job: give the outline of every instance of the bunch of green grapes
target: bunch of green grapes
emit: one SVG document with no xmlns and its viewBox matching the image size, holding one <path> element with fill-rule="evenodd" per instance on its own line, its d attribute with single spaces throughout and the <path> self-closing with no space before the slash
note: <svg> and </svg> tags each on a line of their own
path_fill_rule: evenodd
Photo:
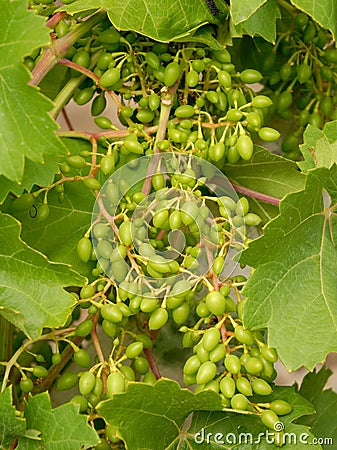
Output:
<svg viewBox="0 0 337 450">
<path fill-rule="evenodd" d="M 297 128 L 285 136 L 282 142 L 282 149 L 290 158 L 298 159 L 300 155 L 298 147 L 305 127 L 309 124 L 321 128 L 326 121 L 337 119 L 337 98 L 335 94 L 336 90 L 337 70 L 337 50 L 330 32 L 323 29 L 307 15 L 294 9 L 291 14 L 287 13 L 287 29 L 279 29 L 276 45 L 262 45 L 262 54 L 253 48 L 257 58 L 260 62 L 259 69 L 264 76 L 262 83 L 273 92 L 272 97 L 274 104 L 273 109 L 285 120 L 297 121 Z M 281 26 L 285 26 L 282 21 Z"/>
</svg>

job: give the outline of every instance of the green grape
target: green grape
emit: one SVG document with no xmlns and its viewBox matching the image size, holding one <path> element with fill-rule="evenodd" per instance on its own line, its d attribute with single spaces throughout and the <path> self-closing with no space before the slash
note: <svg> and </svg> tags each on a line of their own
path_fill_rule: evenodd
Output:
<svg viewBox="0 0 337 450">
<path fill-rule="evenodd" d="M 224 157 L 225 153 L 225 146 L 222 142 L 218 142 L 220 143 L 217 143 L 209 149 L 209 156 L 212 161 L 219 161 Z"/>
<path fill-rule="evenodd" d="M 52 357 L 52 361 L 53 365 L 56 365 L 61 363 L 62 361 L 62 357 L 60 353 L 55 353 Z"/>
<path fill-rule="evenodd" d="M 86 398 L 84 396 L 80 395 L 76 395 L 69 401 L 72 403 L 79 406 L 79 411 L 83 413 L 83 412 L 87 411 L 88 407 L 88 402 Z"/>
<path fill-rule="evenodd" d="M 139 110 L 136 116 L 137 119 L 142 123 L 147 123 L 152 122 L 155 116 L 153 111 L 149 109 L 145 108 L 140 110 Z"/>
<path fill-rule="evenodd" d="M 39 208 L 36 216 L 39 222 L 46 220 L 48 218 L 50 211 L 50 209 L 48 205 L 49 204 L 43 203 Z"/>
<path fill-rule="evenodd" d="M 177 81 L 179 77 L 180 73 L 180 68 L 179 64 L 175 62 L 171 62 L 165 67 L 164 76 L 164 82 L 166 86 L 170 87 L 174 85 Z"/>
<path fill-rule="evenodd" d="M 144 298 L 143 298 L 140 305 L 140 309 L 144 312 L 148 313 L 152 313 L 154 311 L 158 308 L 158 302 L 156 298 L 146 297 Z"/>
<path fill-rule="evenodd" d="M 222 63 L 227 63 L 231 62 L 231 58 L 230 54 L 228 50 L 224 48 L 224 49 L 212 51 L 212 57 L 216 59 L 218 61 Z"/>
<path fill-rule="evenodd" d="M 283 91 L 279 96 L 277 100 L 277 110 L 280 112 L 284 112 L 282 111 L 286 110 L 292 105 L 293 101 L 293 97 L 290 91 Z"/>
<path fill-rule="evenodd" d="M 99 41 L 103 43 L 111 44 L 115 44 L 119 43 L 120 39 L 120 34 L 115 28 L 111 27 L 101 32 L 98 36 Z"/>
<path fill-rule="evenodd" d="M 41 366 L 35 366 L 33 369 L 33 375 L 38 378 L 44 378 L 48 376 L 48 371 L 45 367 Z"/>
<path fill-rule="evenodd" d="M 320 114 L 318 112 L 314 111 L 314 112 L 310 114 L 309 120 L 309 124 L 317 128 L 320 128 L 322 125 L 322 118 Z"/>
<path fill-rule="evenodd" d="M 138 341 L 136 341 L 127 346 L 125 354 L 129 359 L 133 359 L 140 355 L 142 353 L 143 349 L 143 343 Z"/>
<path fill-rule="evenodd" d="M 114 323 L 118 323 L 122 321 L 123 315 L 121 311 L 116 304 L 106 304 L 102 306 L 101 310 L 101 314 L 103 318 L 109 321 Z"/>
<path fill-rule="evenodd" d="M 92 393 L 97 396 L 101 396 L 103 392 L 103 388 L 104 388 L 102 379 L 97 376 L 95 380 L 95 384 L 92 390 Z"/>
<path fill-rule="evenodd" d="M 113 58 L 111 53 L 104 53 L 99 56 L 99 57 L 96 65 L 98 69 L 102 71 L 106 71 L 109 67 L 112 62 L 113 62 Z"/>
<path fill-rule="evenodd" d="M 206 97 L 208 101 L 214 104 L 216 104 L 217 103 L 219 99 L 218 94 L 217 92 L 213 91 L 209 91 L 206 93 Z"/>
<path fill-rule="evenodd" d="M 256 95 L 252 100 L 252 106 L 255 108 L 266 108 L 270 107 L 273 103 L 273 101 L 269 97 L 262 95 Z"/>
<path fill-rule="evenodd" d="M 221 335 L 219 329 L 214 327 L 206 330 L 201 341 L 203 346 L 205 350 L 210 351 L 214 349 L 218 344 L 221 337 Z"/>
<path fill-rule="evenodd" d="M 97 116 L 94 120 L 95 124 L 99 127 L 103 129 L 109 129 L 113 127 L 113 125 L 110 119 L 106 117 L 102 116 L 98 117 Z"/>
<path fill-rule="evenodd" d="M 211 314 L 207 306 L 204 302 L 199 302 L 196 308 L 196 314 L 200 317 L 207 317 Z"/>
<path fill-rule="evenodd" d="M 80 393 L 84 396 L 90 393 L 94 387 L 95 385 L 96 379 L 95 375 L 92 372 L 88 371 L 81 374 L 79 381 L 79 389 Z"/>
<path fill-rule="evenodd" d="M 233 108 L 228 111 L 226 116 L 227 120 L 234 122 L 237 122 L 242 119 L 243 113 L 242 111 L 238 109 Z"/>
<path fill-rule="evenodd" d="M 135 227 L 133 223 L 129 221 L 125 221 L 120 225 L 119 230 L 119 234 L 121 242 L 126 246 L 132 245 L 131 244 L 133 240 L 133 235 L 135 231 Z"/>
<path fill-rule="evenodd" d="M 113 338 L 116 336 L 118 329 L 117 324 L 108 320 L 104 319 L 102 322 L 102 327 L 106 335 L 112 338 Z"/>
<path fill-rule="evenodd" d="M 95 293 L 95 289 L 93 285 L 87 285 L 82 288 L 80 292 L 80 298 L 83 299 L 89 298 L 93 296 Z"/>
<path fill-rule="evenodd" d="M 255 357 L 250 357 L 245 364 L 245 369 L 246 369 L 248 373 L 255 375 L 259 374 L 263 369 L 263 365 L 261 360 L 259 358 Z"/>
<path fill-rule="evenodd" d="M 235 336 L 238 341 L 247 345 L 251 345 L 254 344 L 254 338 L 251 332 L 243 327 L 244 326 L 237 326 L 234 331 Z"/>
<path fill-rule="evenodd" d="M 106 393 L 108 398 L 112 398 L 115 394 L 121 393 L 125 391 L 125 379 L 123 375 L 119 372 L 113 372 L 109 374 L 109 375 L 106 382 Z"/>
<path fill-rule="evenodd" d="M 168 313 L 166 309 L 162 308 L 159 308 L 154 311 L 153 311 L 149 320 L 149 329 L 152 330 L 157 330 L 163 327 L 166 323 L 168 319 Z"/>
<path fill-rule="evenodd" d="M 120 80 L 121 74 L 119 69 L 112 67 L 114 68 L 110 68 L 104 72 L 99 81 L 100 86 L 107 88 L 111 88 L 114 85 Z"/>
<path fill-rule="evenodd" d="M 236 394 L 231 398 L 231 407 L 236 410 L 244 411 L 247 410 L 249 404 L 248 400 L 246 396 L 240 393 Z"/>
<path fill-rule="evenodd" d="M 236 144 L 236 148 L 241 158 L 247 161 L 250 160 L 253 154 L 253 142 L 251 138 L 247 135 L 240 135 L 238 139 Z"/>
<path fill-rule="evenodd" d="M 272 128 L 268 127 L 263 127 L 258 130 L 258 135 L 260 139 L 266 142 L 273 142 L 279 139 L 280 135 L 280 133 L 276 130 Z"/>
<path fill-rule="evenodd" d="M 316 28 L 314 24 L 310 22 L 309 22 L 307 26 L 305 28 L 303 32 L 303 42 L 306 43 L 311 43 L 316 36 Z"/>
<path fill-rule="evenodd" d="M 234 380 L 230 377 L 226 376 L 227 377 L 222 378 L 220 382 L 220 389 L 222 393 L 226 398 L 230 399 L 234 396 L 236 388 L 236 385 Z"/>
<path fill-rule="evenodd" d="M 56 32 L 58 38 L 60 38 L 67 34 L 68 32 L 68 26 L 63 20 L 59 22 L 55 28 L 55 32 Z"/>
<path fill-rule="evenodd" d="M 320 102 L 319 107 L 322 114 L 329 117 L 330 114 L 332 109 L 332 101 L 330 96 L 323 96 Z"/>
<path fill-rule="evenodd" d="M 104 156 L 103 157 L 100 162 L 100 170 L 101 170 L 103 174 L 107 176 L 112 174 L 114 172 L 115 166 L 115 158 L 111 155 L 108 154 Z"/>
<path fill-rule="evenodd" d="M 211 313 L 216 315 L 219 316 L 223 315 L 225 312 L 226 305 L 225 298 L 221 293 L 217 291 L 214 291 L 207 294 L 205 301 L 208 308 Z"/>
<path fill-rule="evenodd" d="M 227 355 L 224 361 L 224 364 L 229 373 L 235 374 L 239 373 L 241 369 L 241 364 L 240 360 L 236 355 L 228 354 Z"/>
<path fill-rule="evenodd" d="M 111 244 L 106 240 L 100 240 L 97 245 L 96 249 L 98 254 L 102 257 L 106 259 L 109 259 L 113 249 Z"/>
<path fill-rule="evenodd" d="M 325 58 L 328 62 L 330 62 L 334 64 L 337 64 L 337 49 L 333 48 L 334 47 L 329 47 L 329 48 L 325 50 L 323 54 Z"/>
<path fill-rule="evenodd" d="M 149 371 L 149 364 L 146 358 L 140 356 L 136 358 L 134 363 L 136 371 L 141 374 L 144 375 Z"/>
<path fill-rule="evenodd" d="M 160 98 L 158 94 L 154 93 L 153 93 L 149 96 L 148 100 L 148 104 L 151 111 L 154 111 L 158 109 L 160 105 Z"/>
<path fill-rule="evenodd" d="M 189 303 L 184 302 L 183 304 L 176 308 L 172 311 L 172 317 L 175 323 L 180 324 L 184 323 L 188 318 L 190 314 L 190 306 L 187 304 Z"/>
<path fill-rule="evenodd" d="M 99 181 L 95 178 L 85 178 L 84 180 L 83 178 L 83 183 L 88 189 L 93 190 L 99 190 L 101 187 L 101 185 Z"/>
<path fill-rule="evenodd" d="M 145 55 L 145 60 L 148 65 L 153 69 L 155 70 L 159 69 L 160 65 L 160 60 L 156 54 L 152 52 L 147 52 Z"/>
<path fill-rule="evenodd" d="M 248 378 L 243 377 L 239 377 L 236 381 L 236 387 L 238 391 L 246 396 L 252 396 L 253 394 L 251 385 L 247 379 Z"/>
<path fill-rule="evenodd" d="M 218 275 L 221 273 L 224 267 L 225 261 L 223 257 L 222 256 L 219 256 L 213 261 L 213 265 L 212 265 L 214 273 Z M 220 288 L 220 291 L 222 294 L 221 290 Z"/>
<path fill-rule="evenodd" d="M 262 74 L 258 71 L 253 69 L 244 69 L 240 74 L 240 79 L 243 83 L 250 84 L 256 83 L 260 82 L 262 78 Z"/>
<path fill-rule="evenodd" d="M 156 212 L 153 217 L 153 225 L 157 228 L 162 228 L 162 227 L 168 220 L 169 216 L 169 212 L 167 209 L 163 209 L 161 210 Z"/>
<path fill-rule="evenodd" d="M 196 380 L 197 384 L 201 385 L 207 383 L 213 379 L 216 375 L 217 371 L 217 367 L 215 363 L 209 361 L 205 361 L 207 362 L 202 363 L 198 370 L 196 377 Z"/>
<path fill-rule="evenodd" d="M 84 349 L 82 348 L 77 351 L 74 352 L 73 359 L 79 366 L 86 368 L 90 367 L 91 363 L 91 359 L 89 353 Z"/>
<path fill-rule="evenodd" d="M 293 70 L 292 66 L 288 63 L 286 63 L 281 67 L 280 72 L 280 76 L 281 80 L 286 81 L 292 76 Z"/>
<path fill-rule="evenodd" d="M 83 89 L 78 91 L 74 96 L 73 98 L 76 104 L 80 106 L 83 105 L 84 105 L 89 102 L 92 98 L 94 94 L 95 90 L 90 87 Z"/>
<path fill-rule="evenodd" d="M 86 50 L 82 49 L 76 52 L 72 58 L 72 62 L 73 62 L 76 64 L 85 68 L 89 68 L 88 67 L 90 63 L 90 56 L 88 52 Z"/>
<path fill-rule="evenodd" d="M 153 385 L 155 384 L 157 380 L 155 376 L 151 370 L 145 374 L 143 378 L 143 382 L 148 384 Z"/>
<path fill-rule="evenodd" d="M 56 386 L 58 390 L 67 390 L 72 388 L 76 385 L 78 381 L 78 377 L 76 373 L 69 372 L 65 372 L 57 379 Z"/>
<path fill-rule="evenodd" d="M 260 378 L 255 378 L 252 382 L 252 388 L 254 392 L 255 393 L 259 395 L 270 395 L 272 392 L 272 387 L 264 380 Z"/>
<path fill-rule="evenodd" d="M 244 216 L 244 218 L 245 224 L 248 226 L 258 226 L 261 222 L 262 221 L 261 217 L 254 213 L 249 213 Z"/>
<path fill-rule="evenodd" d="M 136 140 L 138 139 L 130 138 L 124 140 L 124 146 L 128 152 L 138 154 L 143 154 L 144 150 L 144 149 L 141 144 Z"/>
<path fill-rule="evenodd" d="M 265 345 L 261 348 L 261 355 L 268 361 L 272 363 L 276 362 L 278 360 L 278 356 L 276 350 L 273 348 L 272 348 Z"/>
<path fill-rule="evenodd" d="M 232 81 L 231 76 L 227 71 L 221 70 L 223 71 L 218 72 L 217 76 L 220 83 L 224 88 L 230 88 L 232 84 Z"/>
<path fill-rule="evenodd" d="M 198 72 L 192 69 L 186 75 L 186 84 L 190 87 L 192 88 L 196 86 L 199 82 L 199 77 Z"/>
<path fill-rule="evenodd" d="M 20 388 L 23 393 L 29 393 L 33 390 L 34 384 L 33 386 L 33 381 L 29 378 L 25 377 L 27 378 L 22 378 L 19 384 Z"/>
<path fill-rule="evenodd" d="M 199 209 L 196 203 L 192 202 L 185 202 L 182 206 L 180 211 L 181 217 L 182 222 L 186 225 L 189 225 L 194 222 L 196 218 L 198 215 Z"/>
<path fill-rule="evenodd" d="M 311 78 L 312 72 L 312 71 L 309 65 L 305 63 L 301 64 L 296 67 L 298 81 L 302 84 L 306 82 Z"/>
<path fill-rule="evenodd" d="M 275 426 L 278 422 L 279 424 L 279 419 L 277 415 L 274 411 L 268 410 L 264 410 L 262 414 L 261 419 L 264 425 L 273 430 L 275 430 Z"/>
<path fill-rule="evenodd" d="M 30 208 L 33 204 L 35 199 L 32 193 L 24 193 L 13 201 L 12 206 L 16 211 L 24 211 L 30 209 Z"/>
<path fill-rule="evenodd" d="M 195 113 L 195 110 L 193 106 L 191 105 L 182 105 L 177 108 L 174 113 L 177 118 L 184 118 L 184 119 L 192 117 Z"/>
<path fill-rule="evenodd" d="M 127 381 L 135 381 L 135 374 L 133 369 L 129 366 L 122 366 L 121 368 L 120 366 L 120 371 Z"/>
<path fill-rule="evenodd" d="M 197 355 L 192 355 L 194 356 L 189 357 L 186 361 L 183 369 L 184 375 L 191 375 L 196 374 L 198 370 L 201 365 L 201 361 L 199 359 Z"/>
<path fill-rule="evenodd" d="M 226 347 L 225 345 L 220 343 L 215 348 L 210 351 L 209 356 L 209 360 L 212 362 L 216 362 L 214 363 L 221 361 L 226 355 Z"/>
<path fill-rule="evenodd" d="M 289 414 L 292 410 L 292 406 L 287 402 L 282 400 L 275 400 L 270 403 L 270 410 L 274 411 L 277 415 L 281 416 Z"/>
<path fill-rule="evenodd" d="M 235 210 L 236 214 L 241 216 L 245 216 L 248 214 L 249 208 L 249 203 L 246 197 L 241 197 L 237 203 L 236 206 Z"/>
</svg>

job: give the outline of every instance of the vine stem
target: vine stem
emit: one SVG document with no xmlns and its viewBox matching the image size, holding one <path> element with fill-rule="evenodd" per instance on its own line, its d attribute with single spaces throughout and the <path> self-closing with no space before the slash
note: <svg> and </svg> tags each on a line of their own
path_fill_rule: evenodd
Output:
<svg viewBox="0 0 337 450">
<path fill-rule="evenodd" d="M 277 198 L 251 189 L 237 184 L 232 182 L 232 186 L 234 187 L 235 191 L 248 196 L 264 202 L 278 206 L 279 206 L 281 200 Z"/>
<path fill-rule="evenodd" d="M 0 317 L 0 327 L 2 336 L 0 342 L 0 361 L 8 361 L 12 353 L 12 345 L 13 329 L 13 325 L 3 317 L 1 315 Z M 3 369 L 4 368 L 0 368 L 0 375 L 2 375 Z"/>
<path fill-rule="evenodd" d="M 157 380 L 161 378 L 160 370 L 154 357 L 151 349 L 149 348 L 144 348 L 144 350 L 143 350 L 150 367 L 154 375 Z"/>
</svg>

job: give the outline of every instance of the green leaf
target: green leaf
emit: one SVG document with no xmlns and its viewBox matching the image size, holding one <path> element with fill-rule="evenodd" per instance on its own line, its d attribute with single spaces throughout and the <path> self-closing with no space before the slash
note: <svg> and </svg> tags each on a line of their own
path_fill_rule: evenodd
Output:
<svg viewBox="0 0 337 450">
<path fill-rule="evenodd" d="M 79 0 L 72 4 L 60 7 L 60 10 L 65 10 L 70 14 L 102 8 L 107 11 L 109 19 L 118 30 L 132 30 L 159 41 L 168 42 L 188 35 L 202 25 L 208 23 L 214 23 L 214 18 L 207 6 L 205 0 L 182 0 L 178 1 L 164 0 L 160 1 L 154 0 Z"/>
<path fill-rule="evenodd" d="M 25 420 L 20 418 L 16 417 L 15 409 L 12 405 L 12 387 L 7 387 L 0 395 L 0 450 L 7 450 L 13 442 L 16 436 L 23 435 L 25 432 L 26 427 Z"/>
<path fill-rule="evenodd" d="M 244 323 L 247 328 L 254 329 L 268 327 L 269 344 L 277 349 L 281 359 L 289 370 L 295 370 L 303 365 L 310 370 L 319 362 L 323 360 L 328 352 L 337 351 L 337 306 L 335 292 L 337 268 L 337 251 L 335 245 L 337 241 L 337 223 L 336 216 L 332 214 L 336 208 L 337 196 L 337 168 L 335 164 L 331 169 L 320 168 L 308 172 L 305 190 L 287 195 L 282 201 L 280 207 L 280 215 L 269 223 L 264 230 L 264 235 L 250 244 L 248 250 L 242 253 L 241 262 L 256 268 L 244 289 L 244 295 L 249 298 L 244 312 Z M 326 192 L 330 195 L 331 201 L 329 208 Z M 311 333 L 314 325 L 315 332 Z"/>
<path fill-rule="evenodd" d="M 325 440 L 323 447 L 325 449 L 331 448 L 332 444 L 337 442 L 337 393 L 329 389 L 323 391 L 325 385 L 332 372 L 323 366 L 318 372 L 308 373 L 303 380 L 299 393 L 310 401 L 315 406 L 315 414 L 308 417 L 302 418 L 300 419 L 300 423 L 312 427 L 313 434 L 317 437 Z"/>
<path fill-rule="evenodd" d="M 277 5 L 276 0 L 270 0 L 265 3 L 250 16 L 247 20 L 242 23 L 242 25 L 247 34 L 251 36 L 259 35 L 271 43 L 275 43 L 276 39 L 276 23 L 277 19 L 281 17 L 280 11 Z"/>
<path fill-rule="evenodd" d="M 253 210 L 263 218 L 265 222 L 278 214 L 278 207 L 255 199 L 254 195 L 264 194 L 271 197 L 272 201 L 283 198 L 286 194 L 303 189 L 305 180 L 305 176 L 298 171 L 296 163 L 274 154 L 256 145 L 252 159 L 248 162 L 242 160 L 236 164 L 226 164 L 224 171 L 226 175 L 240 193 L 250 196 L 249 201 Z"/>
<path fill-rule="evenodd" d="M 240 24 L 238 23 L 244 22 L 248 19 L 260 8 L 269 0 L 231 0 L 231 16 L 235 25 Z"/>
<path fill-rule="evenodd" d="M 58 199 L 58 195 L 53 188 L 48 195 L 48 204 L 51 212 L 45 221 L 39 222 L 35 217 L 31 217 L 28 212 L 20 212 L 14 211 L 8 206 L 5 210 L 16 217 L 23 225 L 22 237 L 24 241 L 48 257 L 52 261 L 71 265 L 72 269 L 86 276 L 89 276 L 94 264 L 84 263 L 79 259 L 76 249 L 77 243 L 89 229 L 91 222 L 91 216 L 95 199 L 94 193 L 85 187 L 81 181 L 70 183 L 65 183 L 64 200 L 61 204 Z M 81 139 L 63 139 L 68 150 L 73 154 L 78 154 L 82 150 L 91 150 L 91 144 Z"/>
<path fill-rule="evenodd" d="M 18 450 L 32 450 L 36 449 L 55 450 L 65 449 L 74 450 L 84 450 L 96 445 L 99 441 L 98 434 L 87 424 L 87 417 L 78 413 L 78 407 L 71 403 L 66 403 L 54 409 L 51 408 L 49 395 L 45 392 L 29 398 L 25 406 L 25 415 L 27 422 L 27 428 L 41 431 L 40 440 L 23 437 L 19 438 Z"/>
<path fill-rule="evenodd" d="M 190 36 L 179 39 L 176 39 L 176 41 L 189 42 L 196 42 L 201 43 L 207 46 L 212 49 L 217 50 L 223 49 L 223 47 L 219 42 L 213 35 L 214 34 L 214 30 L 210 25 L 207 25 L 200 27 L 195 33 Z"/>
<path fill-rule="evenodd" d="M 47 156 L 55 157 L 65 152 L 65 149 L 54 133 L 58 126 L 47 113 L 52 107 L 51 101 L 41 95 L 35 87 L 28 86 L 29 78 L 28 71 L 22 65 L 22 58 L 35 49 L 50 42 L 49 31 L 44 25 L 44 20 L 28 10 L 26 4 L 20 0 L 14 0 L 10 2 L 6 0 L 0 0 L 0 7 L 2 11 L 2 32 L 0 38 L 0 109 L 1 113 L 0 128 L 0 174 L 16 183 L 20 183 L 24 178 L 25 166 L 28 160 L 34 163 L 34 167 L 44 165 Z M 38 173 L 36 178 L 32 170 L 29 177 L 29 182 L 36 183 L 40 179 Z"/>
<path fill-rule="evenodd" d="M 308 125 L 303 135 L 304 143 L 300 145 L 300 149 L 304 157 L 305 161 L 297 163 L 303 172 L 315 167 L 325 167 L 330 168 L 332 164 L 337 162 L 337 121 L 333 121 L 325 124 L 322 130 L 311 125 Z"/>
<path fill-rule="evenodd" d="M 66 266 L 49 262 L 44 255 L 31 248 L 20 239 L 20 223 L 9 215 L 0 213 L 0 240 L 1 244 L 0 257 L 0 314 L 23 331 L 29 338 L 37 338 L 41 333 L 43 327 L 59 327 L 65 323 L 74 303 L 72 296 L 61 289 L 65 286 L 83 285 L 85 280 L 78 274 Z"/>
<path fill-rule="evenodd" d="M 177 447 L 185 420 L 192 411 L 201 410 L 222 410 L 221 397 L 213 392 L 207 391 L 194 395 L 187 389 L 181 389 L 177 382 L 166 379 L 161 379 L 153 386 L 142 383 L 129 383 L 126 393 L 115 395 L 112 399 L 101 402 L 97 408 L 101 416 L 109 423 L 118 427 L 118 434 L 123 440 L 129 450 L 148 449 L 162 450 Z"/>
<path fill-rule="evenodd" d="M 329 29 L 332 33 L 335 40 L 337 35 L 337 9 L 335 0 L 322 0 L 318 2 L 315 0 L 291 0 L 291 3 L 299 9 L 303 11 L 310 16 L 324 28 Z"/>
</svg>

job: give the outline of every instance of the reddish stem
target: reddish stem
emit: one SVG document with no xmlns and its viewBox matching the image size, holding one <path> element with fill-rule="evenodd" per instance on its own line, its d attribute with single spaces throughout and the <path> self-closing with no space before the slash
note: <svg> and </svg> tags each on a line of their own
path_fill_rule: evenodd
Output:
<svg viewBox="0 0 337 450">
<path fill-rule="evenodd" d="M 144 351 L 144 353 L 148 362 L 152 372 L 157 380 L 161 378 L 161 376 L 159 368 L 155 359 L 154 358 L 152 351 L 150 348 L 145 348 Z"/>
<path fill-rule="evenodd" d="M 277 198 L 269 195 L 265 194 L 259 192 L 243 186 L 239 185 L 235 183 L 232 183 L 233 186 L 235 190 L 236 191 L 244 195 L 246 195 L 252 198 L 256 198 L 258 200 L 271 204 L 278 206 L 279 206 L 281 200 Z"/>
<path fill-rule="evenodd" d="M 45 24 L 48 28 L 54 29 L 58 24 L 61 20 L 67 16 L 67 13 L 63 11 L 61 12 L 59 12 L 52 16 Z"/>
</svg>

